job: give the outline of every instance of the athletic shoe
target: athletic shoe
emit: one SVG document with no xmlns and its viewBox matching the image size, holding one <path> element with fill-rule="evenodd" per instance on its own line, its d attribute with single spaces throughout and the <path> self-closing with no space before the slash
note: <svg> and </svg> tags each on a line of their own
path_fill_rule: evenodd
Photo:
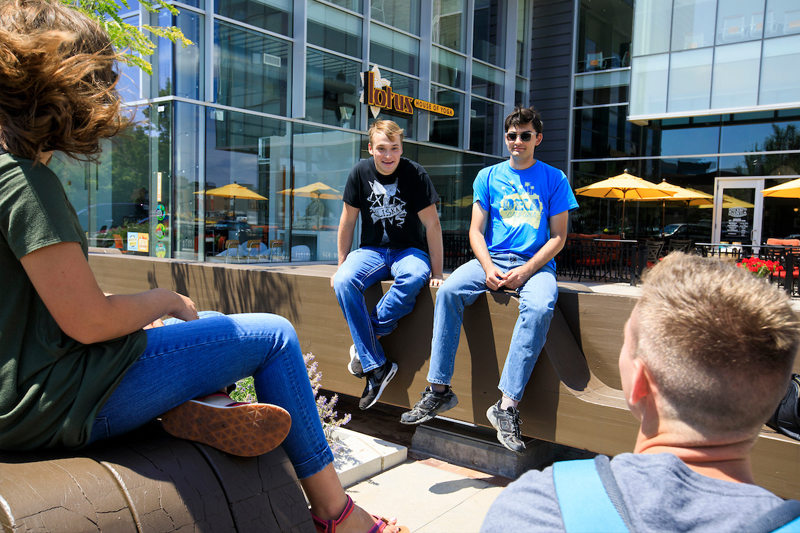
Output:
<svg viewBox="0 0 800 533">
<path fill-rule="evenodd" d="M 196 400 L 190 400 L 161 415 L 163 428 L 170 434 L 179 438 L 199 442 L 236 456 L 251 457 L 259 456 L 272 450 L 282 443 L 291 428 L 291 417 L 287 411 L 278 406 L 260 403 L 232 403 L 227 406 L 220 406 Z"/>
<path fill-rule="evenodd" d="M 349 372 L 359 379 L 364 378 L 366 374 L 363 372 L 363 368 L 361 364 L 360 359 L 357 352 L 356 353 L 355 345 L 351 345 L 349 352 L 350 356 L 350 361 L 348 365 Z"/>
<path fill-rule="evenodd" d="M 448 385 L 444 392 L 435 392 L 430 387 L 426 387 L 425 391 L 421 393 L 422 399 L 415 404 L 411 411 L 402 414 L 401 419 L 401 423 L 411 425 L 421 424 L 433 418 L 440 413 L 451 409 L 459 403 L 457 397 Z"/>
<path fill-rule="evenodd" d="M 492 425 L 497 431 L 497 439 L 509 450 L 521 455 L 525 452 L 525 445 L 521 439 L 519 411 L 515 407 L 510 407 L 505 410 L 500 409 L 501 399 L 496 404 L 490 407 L 487 411 L 487 417 Z"/>
<path fill-rule="evenodd" d="M 365 410 L 373 406 L 377 401 L 385 388 L 395 375 L 398 368 L 398 364 L 386 361 L 382 366 L 366 373 L 367 380 L 367 384 L 362 395 L 359 405 L 360 409 Z"/>
</svg>

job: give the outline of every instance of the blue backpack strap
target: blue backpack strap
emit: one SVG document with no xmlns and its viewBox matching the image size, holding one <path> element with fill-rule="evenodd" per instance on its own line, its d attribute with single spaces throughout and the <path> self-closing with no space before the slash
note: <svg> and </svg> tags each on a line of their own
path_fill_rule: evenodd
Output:
<svg viewBox="0 0 800 533">
<path fill-rule="evenodd" d="M 594 459 L 558 462 L 553 465 L 553 472 L 555 487 L 566 531 L 570 533 L 586 532 L 591 531 L 599 533 L 615 533 L 628 531 L 624 522 L 612 501 L 609 497 L 597 469 Z"/>
<path fill-rule="evenodd" d="M 772 532 L 789 533 L 796 533 L 800 532 L 800 501 L 794 500 L 788 500 L 760 517 L 743 528 L 741 532 L 754 533 L 768 533 Z"/>
</svg>

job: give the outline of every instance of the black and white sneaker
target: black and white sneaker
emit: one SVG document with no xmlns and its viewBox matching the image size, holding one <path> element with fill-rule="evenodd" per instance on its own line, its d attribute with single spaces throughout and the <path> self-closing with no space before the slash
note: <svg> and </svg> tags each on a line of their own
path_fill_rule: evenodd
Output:
<svg viewBox="0 0 800 533">
<path fill-rule="evenodd" d="M 420 424 L 432 419 L 440 413 L 454 408 L 458 403 L 457 397 L 448 385 L 444 392 L 435 392 L 430 387 L 426 387 L 425 391 L 421 393 L 422 399 L 415 404 L 411 411 L 402 414 L 401 419 L 401 423 L 409 425 L 413 425 Z"/>
<path fill-rule="evenodd" d="M 377 401 L 385 388 L 395 375 L 398 369 L 398 365 L 387 360 L 382 366 L 366 373 L 367 383 L 359 403 L 360 409 L 365 410 L 373 406 Z"/>
<path fill-rule="evenodd" d="M 348 364 L 348 369 L 351 374 L 360 379 L 366 377 L 357 352 L 353 343 L 350 348 L 349 352 L 350 356 L 350 361 Z"/>
<path fill-rule="evenodd" d="M 497 431 L 497 437 L 500 443 L 513 452 L 522 455 L 526 448 L 524 442 L 521 440 L 519 411 L 515 407 L 510 407 L 505 410 L 500 409 L 501 399 L 496 404 L 490 407 L 487 411 L 487 417 L 492 425 Z"/>
</svg>

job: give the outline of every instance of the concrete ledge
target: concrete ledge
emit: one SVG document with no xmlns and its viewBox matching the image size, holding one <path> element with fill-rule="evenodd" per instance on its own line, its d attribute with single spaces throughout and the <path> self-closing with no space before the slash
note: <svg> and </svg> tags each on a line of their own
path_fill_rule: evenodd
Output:
<svg viewBox="0 0 800 533">
<path fill-rule="evenodd" d="M 346 488 L 380 473 L 404 462 L 407 457 L 407 448 L 399 445 L 342 428 L 338 428 L 333 432 L 338 441 L 339 446 L 335 453 L 334 465 L 342 485 Z"/>
</svg>

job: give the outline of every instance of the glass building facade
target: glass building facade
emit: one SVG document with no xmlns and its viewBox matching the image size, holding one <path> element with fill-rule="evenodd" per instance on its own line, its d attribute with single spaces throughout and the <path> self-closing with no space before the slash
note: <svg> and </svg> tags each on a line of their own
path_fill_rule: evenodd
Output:
<svg viewBox="0 0 800 533">
<path fill-rule="evenodd" d="M 150 76 L 123 66 L 120 87 L 130 121 L 125 133 L 108 142 L 99 165 L 79 165 L 57 156 L 54 164 L 94 246 L 117 247 L 130 254 L 214 262 L 337 261 L 336 239 L 345 180 L 358 159 L 369 157 L 365 132 L 374 119 L 391 118 L 405 129 L 404 155 L 426 167 L 442 200 L 439 207 L 444 233 L 464 233 L 468 228 L 473 179 L 481 168 L 503 160 L 502 120 L 517 102 L 527 105 L 532 17 L 531 0 L 199 0 L 173 3 L 181 13 L 148 13 L 134 1 L 121 13 L 128 24 L 177 25 L 195 45 L 184 48 L 159 38 Z M 452 108 L 452 117 L 416 109 L 413 114 L 389 114 L 381 108 L 377 118 L 361 100 L 363 73 L 375 69 L 395 93 Z"/>
<path fill-rule="evenodd" d="M 695 242 L 763 243 L 770 237 L 783 238 L 800 233 L 799 200 L 764 198 L 759 191 L 800 176 L 800 80 L 796 69 L 785 66 L 800 64 L 800 11 L 792 0 L 635 0 L 579 0 L 574 78 L 575 96 L 573 115 L 572 178 L 575 189 L 626 171 L 655 183 L 663 181 L 716 195 L 715 206 L 694 206 L 668 202 L 627 202 L 624 222 L 621 218 L 622 202 L 578 197 L 581 208 L 572 216 L 573 231 L 584 233 L 618 233 L 623 226 L 629 236 L 655 237 L 676 228 L 687 228 Z"/>
<path fill-rule="evenodd" d="M 120 85 L 131 121 L 126 133 L 109 142 L 99 166 L 81 166 L 57 157 L 55 163 L 93 245 L 121 247 L 126 253 L 215 262 L 334 261 L 345 178 L 358 159 L 369 157 L 365 132 L 376 116 L 361 100 L 363 74 L 376 68 L 394 92 L 454 109 L 452 117 L 418 110 L 411 115 L 380 113 L 377 118 L 393 118 L 406 130 L 405 155 L 426 167 L 443 201 L 438 205 L 445 235 L 465 233 L 470 225 L 472 181 L 480 169 L 506 158 L 501 122 L 517 102 L 542 109 L 546 136 L 536 155 L 565 171 L 575 189 L 627 171 L 655 183 L 664 181 L 715 195 L 719 201 L 707 207 L 654 202 L 627 203 L 623 222 L 621 201 L 579 197 L 580 208 L 571 215 L 571 231 L 578 233 L 620 233 L 638 238 L 657 237 L 668 227 L 693 227 L 695 241 L 763 242 L 800 233 L 800 200 L 762 198 L 760 190 L 800 176 L 800 70 L 788 67 L 800 61 L 800 13 L 793 0 L 478 0 L 189 0 L 175 3 L 181 14 L 149 14 L 134 3 L 122 12 L 126 22 L 178 26 L 196 45 L 185 48 L 159 39 L 151 77 L 125 67 Z M 557 96 L 565 101 L 562 121 L 551 106 Z M 557 53 L 563 41 L 567 51 L 562 67 Z"/>
</svg>

